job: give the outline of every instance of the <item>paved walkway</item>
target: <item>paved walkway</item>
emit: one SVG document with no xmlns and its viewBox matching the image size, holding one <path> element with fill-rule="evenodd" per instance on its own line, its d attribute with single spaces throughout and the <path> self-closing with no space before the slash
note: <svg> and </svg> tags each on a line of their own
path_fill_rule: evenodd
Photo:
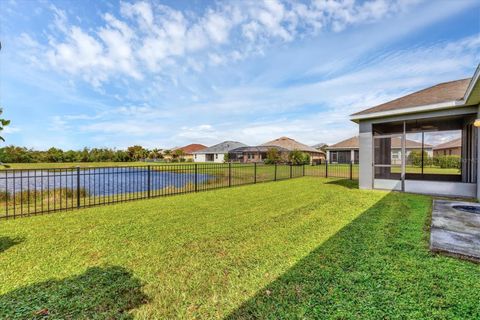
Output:
<svg viewBox="0 0 480 320">
<path fill-rule="evenodd" d="M 462 255 L 480 261 L 480 214 L 460 211 L 453 208 L 453 205 L 480 206 L 480 204 L 468 202 L 463 202 L 443 200 L 434 200 L 433 206 L 431 230 L 430 249 L 434 251 L 438 251 Z"/>
</svg>

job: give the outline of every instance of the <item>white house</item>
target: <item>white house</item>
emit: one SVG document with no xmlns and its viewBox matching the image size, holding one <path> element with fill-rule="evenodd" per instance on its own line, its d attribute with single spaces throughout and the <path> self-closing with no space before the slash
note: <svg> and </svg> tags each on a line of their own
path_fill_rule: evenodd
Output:
<svg viewBox="0 0 480 320">
<path fill-rule="evenodd" d="M 245 147 L 248 146 L 240 142 L 234 141 L 225 141 L 220 143 L 202 150 L 193 152 L 194 162 L 206 162 L 223 163 L 225 159 L 225 154 L 228 154 L 232 150 L 241 147 Z"/>
</svg>

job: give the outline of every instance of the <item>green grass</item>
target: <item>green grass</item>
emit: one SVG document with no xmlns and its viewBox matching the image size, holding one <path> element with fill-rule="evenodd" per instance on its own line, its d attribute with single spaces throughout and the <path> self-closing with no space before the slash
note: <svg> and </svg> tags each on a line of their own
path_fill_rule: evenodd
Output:
<svg viewBox="0 0 480 320">
<path fill-rule="evenodd" d="M 441 174 L 460 175 L 461 173 L 462 172 L 458 169 L 452 168 L 445 168 L 435 167 L 431 166 L 433 167 L 424 167 L 424 171 L 423 169 L 424 174 Z M 406 173 L 422 173 L 421 167 L 410 166 L 406 166 Z M 399 173 L 401 172 L 401 168 L 402 167 L 398 166 L 397 167 L 393 167 L 391 168 L 391 172 L 395 173 Z"/>
<path fill-rule="evenodd" d="M 419 195 L 358 190 L 355 184 L 347 181 L 306 177 L 299 179 L 126 203 L 15 220 L 0 221 L 0 319 L 42 318 L 47 313 L 53 318 L 109 319 L 130 318 L 146 319 L 199 318 L 257 319 L 334 318 L 346 319 L 413 318 L 460 319 L 479 319 L 480 267 L 473 263 L 433 254 L 428 251 L 428 224 L 432 198 Z"/>
</svg>

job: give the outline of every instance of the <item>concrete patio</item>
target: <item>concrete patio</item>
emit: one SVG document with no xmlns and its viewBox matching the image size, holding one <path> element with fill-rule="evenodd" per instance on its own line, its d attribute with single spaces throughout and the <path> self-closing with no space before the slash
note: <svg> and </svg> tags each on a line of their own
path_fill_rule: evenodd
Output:
<svg viewBox="0 0 480 320">
<path fill-rule="evenodd" d="M 480 261 L 480 213 L 475 213 L 467 212 L 455 209 L 455 206 L 467 206 L 480 208 L 480 204 L 468 202 L 464 202 L 443 200 L 434 200 L 433 207 L 431 229 L 430 249 L 433 251 L 449 253 L 449 254 L 460 255 L 472 260 Z"/>
</svg>

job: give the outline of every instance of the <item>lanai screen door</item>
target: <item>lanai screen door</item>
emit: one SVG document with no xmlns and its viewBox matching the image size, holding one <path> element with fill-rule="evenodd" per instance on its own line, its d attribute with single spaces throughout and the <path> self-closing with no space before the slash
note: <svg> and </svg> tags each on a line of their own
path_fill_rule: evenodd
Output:
<svg viewBox="0 0 480 320">
<path fill-rule="evenodd" d="M 373 180 L 374 188 L 380 189 L 397 190 L 404 191 L 405 171 L 405 145 L 404 136 L 401 134 L 394 134 L 390 135 L 375 135 L 373 138 L 373 167 L 374 175 Z"/>
</svg>

